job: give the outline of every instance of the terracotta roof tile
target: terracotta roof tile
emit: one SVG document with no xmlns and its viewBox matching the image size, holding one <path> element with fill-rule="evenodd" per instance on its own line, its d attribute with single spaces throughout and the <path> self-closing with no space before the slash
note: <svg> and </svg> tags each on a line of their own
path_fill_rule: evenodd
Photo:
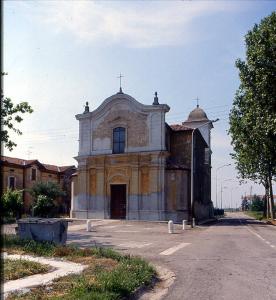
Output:
<svg viewBox="0 0 276 300">
<path fill-rule="evenodd" d="M 50 171 L 59 172 L 63 172 L 70 168 L 74 168 L 76 167 L 72 165 L 70 166 L 63 166 L 59 167 L 55 165 L 45 164 L 41 163 L 37 160 L 28 160 L 16 158 L 4 156 L 1 156 L 1 161 L 16 165 L 23 166 L 29 165 L 36 162 L 37 163 L 44 167 L 46 169 Z"/>
<path fill-rule="evenodd" d="M 35 161 L 36 160 L 27 160 L 16 158 L 4 156 L 1 156 L 1 161 L 10 163 L 12 164 L 21 165 L 21 166 L 29 164 Z"/>
<path fill-rule="evenodd" d="M 71 166 L 63 166 L 59 167 L 61 173 L 62 172 L 63 172 L 69 169 L 74 168 L 76 167 L 73 165 L 69 165 Z"/>
<path fill-rule="evenodd" d="M 59 172 L 59 167 L 54 165 L 44 164 L 42 163 L 43 166 L 48 170 L 52 171 Z"/>
<path fill-rule="evenodd" d="M 173 125 L 169 125 L 172 130 L 175 131 L 189 131 L 193 129 L 191 128 L 181 124 L 171 124 Z"/>
</svg>

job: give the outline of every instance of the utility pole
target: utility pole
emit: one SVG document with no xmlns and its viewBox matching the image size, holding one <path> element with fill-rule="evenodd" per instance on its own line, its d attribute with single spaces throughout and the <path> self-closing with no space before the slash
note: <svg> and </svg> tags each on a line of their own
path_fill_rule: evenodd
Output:
<svg viewBox="0 0 276 300">
<path fill-rule="evenodd" d="M 223 187 L 221 183 L 221 210 L 222 208 L 222 199 L 223 199 L 222 195 L 223 193 L 223 189 L 224 189 L 228 188 L 225 186 Z"/>
<path fill-rule="evenodd" d="M 221 186 L 221 210 L 222 208 L 222 184 Z"/>
<path fill-rule="evenodd" d="M 231 188 L 231 195 L 230 202 L 231 210 L 233 213 L 232 200 L 232 194 L 233 188 Z"/>
<path fill-rule="evenodd" d="M 3 84 L 1 88 L 1 113 L 2 111 L 2 102 L 4 99 L 4 92 L 2 87 L 4 86 L 3 77 L 4 76 L 8 75 L 8 73 L 6 72 L 1 72 L 1 81 Z M 0 176 L 0 197 L 2 197 L 3 193 L 3 178 L 4 177 Z M 0 169 L 1 174 L 3 174 L 3 167 L 1 164 Z M 2 146 L 1 144 L 0 151 L 1 156 L 2 154 L 2 150 L 3 152 Z M 1 122 L 2 124 L 2 119 Z"/>
</svg>

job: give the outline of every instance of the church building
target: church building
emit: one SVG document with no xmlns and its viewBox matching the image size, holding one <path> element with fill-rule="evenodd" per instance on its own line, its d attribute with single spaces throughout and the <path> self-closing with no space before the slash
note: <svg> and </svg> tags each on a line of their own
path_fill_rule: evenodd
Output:
<svg viewBox="0 0 276 300">
<path fill-rule="evenodd" d="M 198 105 L 189 115 L 187 120 L 181 124 L 170 125 L 166 123 L 165 115 L 171 108 L 166 104 L 160 104 L 156 92 L 152 105 L 142 104 L 132 97 L 122 92 L 121 87 L 119 92 L 106 99 L 97 109 L 90 111 L 87 102 L 83 113 L 76 115 L 76 118 L 79 122 L 79 152 L 75 158 L 78 163 L 77 172 L 73 178 L 72 184 L 71 217 L 77 218 L 100 219 L 159 220 L 171 220 L 179 222 L 193 218 L 200 220 L 206 219 L 212 216 L 213 208 L 211 197 L 211 165 L 210 132 L 213 127 L 212 121 L 207 118 L 206 114 Z"/>
</svg>

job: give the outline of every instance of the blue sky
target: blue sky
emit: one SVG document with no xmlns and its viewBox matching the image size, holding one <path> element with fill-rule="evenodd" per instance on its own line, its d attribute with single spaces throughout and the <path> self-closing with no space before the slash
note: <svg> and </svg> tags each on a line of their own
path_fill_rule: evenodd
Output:
<svg viewBox="0 0 276 300">
<path fill-rule="evenodd" d="M 231 167 L 226 167 L 218 171 L 218 189 L 223 185 L 223 201 L 227 206 L 231 200 L 231 189 L 233 203 L 240 202 L 240 194 L 249 193 L 252 185 L 252 193 L 263 193 L 263 188 L 251 183 L 238 186 L 234 164 L 229 155 L 231 151 L 230 139 L 226 134 L 228 127 L 228 116 L 235 92 L 239 84 L 238 73 L 234 63 L 237 58 L 244 58 L 244 36 L 255 24 L 275 10 L 276 1 L 146 1 L 94 1 L 5 1 L 4 6 L 4 48 L 3 53 L 4 71 L 9 73 L 4 79 L 4 93 L 15 102 L 28 101 L 34 109 L 34 114 L 26 116 L 22 125 L 23 137 L 13 136 L 18 145 L 12 153 L 5 151 L 5 155 L 23 158 L 36 158 L 45 163 L 61 165 L 77 164 L 73 158 L 78 153 L 78 123 L 75 119 L 75 115 L 83 111 L 85 102 L 89 102 L 92 111 L 105 99 L 119 90 L 118 76 L 120 72 L 124 75 L 122 82 L 123 91 L 144 104 L 151 104 L 156 90 L 159 96 L 159 102 L 168 104 L 171 108 L 166 120 L 170 124 L 179 123 L 185 120 L 196 104 L 195 98 L 199 97 L 201 106 L 206 112 L 210 119 L 220 118 L 212 132 L 213 164 L 212 195 L 215 200 L 215 172 L 218 167 L 224 164 L 232 163 Z"/>
</svg>

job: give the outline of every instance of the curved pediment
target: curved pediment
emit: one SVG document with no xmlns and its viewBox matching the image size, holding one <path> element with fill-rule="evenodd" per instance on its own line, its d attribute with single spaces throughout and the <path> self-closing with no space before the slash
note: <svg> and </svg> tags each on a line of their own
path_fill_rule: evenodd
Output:
<svg viewBox="0 0 276 300">
<path fill-rule="evenodd" d="M 170 110 L 169 106 L 165 104 L 155 105 L 145 105 L 141 103 L 131 96 L 127 94 L 123 93 L 117 93 L 105 99 L 102 103 L 98 108 L 91 112 L 77 115 L 77 119 L 87 118 L 88 117 L 92 117 L 92 118 L 101 116 L 112 109 L 121 110 L 128 110 L 137 112 L 142 113 L 147 113 L 151 111 L 164 111 L 166 112 Z"/>
<path fill-rule="evenodd" d="M 121 93 L 117 93 L 117 94 L 111 96 L 104 100 L 102 104 L 95 110 L 91 112 L 91 116 L 92 118 L 96 118 L 103 115 L 108 112 L 112 110 L 121 111 L 129 111 L 142 113 L 145 112 L 145 113 L 151 109 L 151 105 L 145 105 L 139 102 L 128 94 Z"/>
<path fill-rule="evenodd" d="M 118 93 L 107 98 L 103 102 L 98 108 L 91 112 L 86 111 L 82 114 L 75 116 L 80 122 L 80 154 L 85 155 L 112 154 L 113 148 L 113 129 L 119 127 L 124 127 L 126 131 L 125 150 L 127 152 L 149 151 L 156 150 L 165 150 L 165 114 L 169 109 L 169 105 L 163 104 L 145 105 L 139 102 L 129 95 L 122 93 Z"/>
</svg>

